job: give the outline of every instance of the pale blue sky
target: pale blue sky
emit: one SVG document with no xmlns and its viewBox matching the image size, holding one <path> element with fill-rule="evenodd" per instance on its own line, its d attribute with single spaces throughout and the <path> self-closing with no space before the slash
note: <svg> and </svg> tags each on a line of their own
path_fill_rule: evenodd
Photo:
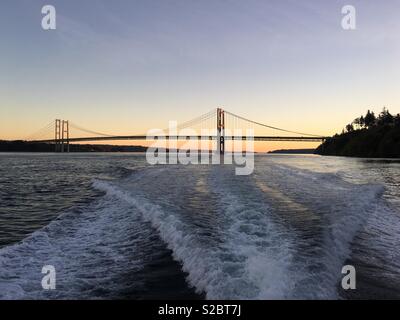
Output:
<svg viewBox="0 0 400 320">
<path fill-rule="evenodd" d="M 395 113 L 400 112 L 400 18 L 400 1 L 330 1 L 326 0 L 262 1 L 197 1 L 193 0 L 159 1 L 45 0 L 2 0 L 0 6 L 0 138 L 13 138 L 24 137 L 57 117 L 68 119 L 91 129 L 116 133 L 138 133 L 149 127 L 165 127 L 168 120 L 184 120 L 221 106 L 231 111 L 260 121 L 294 130 L 331 134 L 340 130 L 349 121 L 373 105 L 378 111 L 385 105 Z M 46 4 L 55 5 L 57 12 L 57 31 L 43 31 L 41 27 L 41 7 Z M 341 7 L 346 4 L 353 4 L 357 10 L 357 31 L 346 31 L 341 28 Z"/>
</svg>

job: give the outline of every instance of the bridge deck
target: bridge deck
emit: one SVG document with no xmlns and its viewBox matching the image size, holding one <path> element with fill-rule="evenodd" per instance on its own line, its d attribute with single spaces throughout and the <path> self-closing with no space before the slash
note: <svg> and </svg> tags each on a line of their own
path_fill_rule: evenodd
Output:
<svg viewBox="0 0 400 320">
<path fill-rule="evenodd" d="M 202 140 L 213 140 L 217 139 L 217 136 L 175 136 L 177 137 L 169 136 L 162 136 L 150 137 L 143 135 L 132 135 L 128 136 L 123 136 L 101 137 L 90 137 L 68 138 L 69 143 L 76 142 L 105 141 L 133 140 L 188 140 L 193 139 Z M 244 140 L 252 139 L 255 141 L 293 141 L 314 142 L 318 142 L 325 141 L 328 137 L 307 137 L 273 136 L 255 136 L 249 138 L 245 136 L 224 136 L 225 140 Z M 54 139 L 50 139 L 46 140 L 36 140 L 31 142 L 46 143 L 54 143 Z"/>
</svg>

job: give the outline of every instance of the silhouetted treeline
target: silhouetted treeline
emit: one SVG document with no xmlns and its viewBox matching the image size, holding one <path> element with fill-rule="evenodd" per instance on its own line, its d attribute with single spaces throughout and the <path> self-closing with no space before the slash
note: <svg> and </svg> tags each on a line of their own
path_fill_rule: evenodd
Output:
<svg viewBox="0 0 400 320">
<path fill-rule="evenodd" d="M 373 111 L 368 110 L 365 116 L 361 116 L 346 126 L 340 135 L 337 134 L 331 138 L 327 140 L 316 149 L 316 154 L 327 155 L 365 157 L 375 157 L 379 158 L 386 157 L 400 158 L 400 114 L 394 115 L 390 114 L 389 110 L 385 108 L 377 117 Z"/>
<path fill-rule="evenodd" d="M 44 143 L 38 143 L 23 141 L 0 141 L 0 152 L 54 152 L 54 144 Z M 74 144 L 70 144 L 70 152 L 145 152 L 148 148 L 141 146 L 129 146 L 107 145 Z"/>
</svg>

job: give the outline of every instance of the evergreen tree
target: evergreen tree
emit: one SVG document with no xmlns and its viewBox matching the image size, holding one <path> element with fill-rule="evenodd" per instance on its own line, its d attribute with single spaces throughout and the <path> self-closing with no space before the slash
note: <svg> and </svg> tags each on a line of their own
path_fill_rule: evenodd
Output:
<svg viewBox="0 0 400 320">
<path fill-rule="evenodd" d="M 390 113 L 388 109 L 384 107 L 381 113 L 379 114 L 378 119 L 377 121 L 378 125 L 384 126 L 385 125 L 392 125 L 394 120 L 394 118 Z"/>
<path fill-rule="evenodd" d="M 368 110 L 366 115 L 364 119 L 365 127 L 369 128 L 370 127 L 374 125 L 376 121 L 376 118 L 374 112 L 372 112 L 369 110 Z"/>
</svg>

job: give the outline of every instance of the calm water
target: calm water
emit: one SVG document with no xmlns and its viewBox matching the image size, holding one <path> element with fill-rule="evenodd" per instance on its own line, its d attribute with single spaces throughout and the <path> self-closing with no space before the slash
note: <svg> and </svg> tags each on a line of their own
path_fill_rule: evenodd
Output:
<svg viewBox="0 0 400 320">
<path fill-rule="evenodd" d="M 166 166 L 148 167 L 142 154 L 0 154 L 0 297 L 9 299 L 66 298 L 220 298 L 225 299 L 346 298 L 400 298 L 400 160 L 373 160 L 293 155 L 262 155 L 256 157 L 255 172 L 249 176 L 235 176 L 233 166 Z M 353 264 L 357 271 L 357 289 L 349 292 L 341 289 L 341 269 L 344 264 Z M 57 288 L 53 292 L 41 289 L 42 266 L 55 265 L 57 276 Z"/>
</svg>

